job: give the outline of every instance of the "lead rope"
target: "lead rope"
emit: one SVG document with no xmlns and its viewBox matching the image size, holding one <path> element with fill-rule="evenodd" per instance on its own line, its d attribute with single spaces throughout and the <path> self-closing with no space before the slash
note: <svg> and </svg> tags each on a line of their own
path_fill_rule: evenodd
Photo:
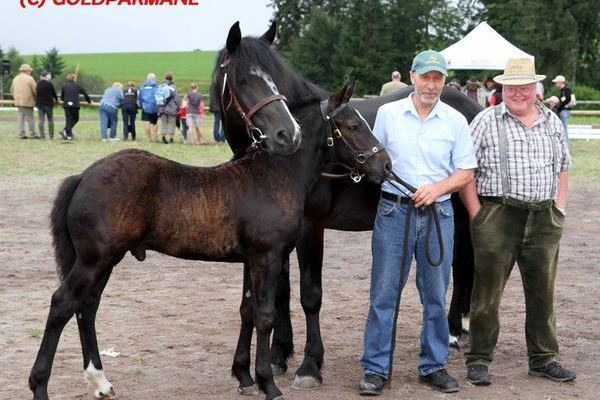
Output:
<svg viewBox="0 0 600 400">
<path fill-rule="evenodd" d="M 412 197 L 408 203 L 403 244 L 403 253 L 399 280 L 398 293 L 396 299 L 389 361 L 389 370 L 386 385 L 391 388 L 391 384 L 393 369 L 393 357 L 395 348 L 397 324 L 401 300 L 402 288 L 409 265 L 407 265 L 408 261 L 407 252 L 408 252 L 409 232 L 412 215 L 414 207 L 414 203 Z M 426 237 L 426 244 L 425 249 L 428 262 L 434 267 L 440 266 L 443 261 L 444 247 L 441 235 L 441 230 L 437 213 L 437 204 L 435 203 L 427 207 L 430 215 Z M 429 247 L 429 242 L 431 231 L 431 225 L 432 217 L 436 226 L 436 230 L 440 252 L 439 259 L 432 263 Z M 403 191 L 396 182 L 400 183 L 412 193 L 416 193 L 416 188 L 404 181 L 392 171 L 387 180 L 393 185 Z"/>
</svg>

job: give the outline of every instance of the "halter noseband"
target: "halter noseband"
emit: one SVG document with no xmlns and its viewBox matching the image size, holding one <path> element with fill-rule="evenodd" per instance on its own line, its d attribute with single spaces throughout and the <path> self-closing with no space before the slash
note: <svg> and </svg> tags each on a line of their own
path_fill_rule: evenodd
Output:
<svg viewBox="0 0 600 400">
<path fill-rule="evenodd" d="M 252 141 L 252 146 L 255 147 L 268 137 L 258 128 L 254 125 L 251 119 L 254 114 L 261 109 L 272 102 L 280 100 L 285 103 L 288 101 L 284 95 L 278 94 L 267 97 L 253 106 L 246 112 L 244 108 L 238 99 L 235 90 L 232 86 L 227 84 L 227 80 L 228 74 L 226 69 L 231 61 L 231 58 L 227 58 L 220 66 L 225 71 L 223 81 L 223 85 L 221 91 L 221 106 L 223 111 L 229 110 L 232 104 L 244 122 L 247 134 Z M 226 87 L 228 88 L 230 100 L 226 107 L 224 103 L 224 95 Z"/>
<path fill-rule="evenodd" d="M 343 178 L 349 176 L 356 183 L 360 182 L 363 176 L 359 172 L 359 166 L 377 153 L 383 150 L 384 146 L 380 143 L 365 151 L 358 151 L 345 139 L 340 130 L 335 123 L 334 117 L 348 105 L 347 103 L 342 104 L 332 113 L 329 112 L 329 101 L 325 100 L 320 103 L 320 108 L 323 120 L 328 123 L 330 129 L 328 129 L 326 142 L 330 155 L 331 163 L 335 165 L 339 165 L 349 170 L 350 173 L 338 175 L 336 174 L 322 173 L 322 176 L 329 178 Z M 344 144 L 355 157 L 354 161 L 355 163 L 353 167 L 337 160 L 334 147 L 335 147 L 333 134 L 336 138 L 341 139 Z"/>
</svg>

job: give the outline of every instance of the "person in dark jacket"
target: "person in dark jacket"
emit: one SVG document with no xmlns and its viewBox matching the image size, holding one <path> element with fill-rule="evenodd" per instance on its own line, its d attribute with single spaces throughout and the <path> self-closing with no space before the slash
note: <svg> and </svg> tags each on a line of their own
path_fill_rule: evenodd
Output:
<svg viewBox="0 0 600 400">
<path fill-rule="evenodd" d="M 210 88 L 209 111 L 213 114 L 214 118 L 213 133 L 214 141 L 218 144 L 222 144 L 226 141 L 224 132 L 221 126 L 220 109 L 217 100 L 218 96 L 217 92 L 218 88 L 217 87 L 216 80 L 213 80 Z"/>
<path fill-rule="evenodd" d="M 135 123 L 138 107 L 138 101 L 137 90 L 134 82 L 130 81 L 127 83 L 127 87 L 124 91 L 124 99 L 122 104 L 123 130 L 124 136 L 124 140 L 127 141 L 129 137 L 130 132 L 132 141 L 136 141 L 136 130 Z"/>
<path fill-rule="evenodd" d="M 36 99 L 36 105 L 39 117 L 38 124 L 40 136 L 41 139 L 45 139 L 45 120 L 47 117 L 48 123 L 49 140 L 54 140 L 54 129 L 53 110 L 54 106 L 58 101 L 57 93 L 53 84 L 51 81 L 52 77 L 51 73 L 47 71 L 43 71 L 40 76 L 42 78 L 37 82 Z"/>
<path fill-rule="evenodd" d="M 563 125 L 566 139 L 569 144 L 568 131 L 568 122 L 570 117 L 571 111 L 569 104 L 571 102 L 572 90 L 566 83 L 566 78 L 562 75 L 557 75 L 552 81 L 556 87 L 560 89 L 560 93 L 559 97 L 560 103 L 558 104 L 557 111 L 560 119 Z"/>
<path fill-rule="evenodd" d="M 69 73 L 66 78 L 67 82 L 63 86 L 61 90 L 61 99 L 63 102 L 63 106 L 65 114 L 66 124 L 64 129 L 60 133 L 62 138 L 69 141 L 73 140 L 73 134 L 72 130 L 79 120 L 79 115 L 80 103 L 79 96 L 83 95 L 88 103 L 91 104 L 91 99 L 83 87 L 76 82 L 77 78 L 75 74 Z"/>
</svg>

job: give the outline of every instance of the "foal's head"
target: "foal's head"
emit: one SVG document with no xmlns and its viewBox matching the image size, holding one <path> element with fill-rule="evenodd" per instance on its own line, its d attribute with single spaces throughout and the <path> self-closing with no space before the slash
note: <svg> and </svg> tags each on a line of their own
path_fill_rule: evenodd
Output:
<svg viewBox="0 0 600 400">
<path fill-rule="evenodd" d="M 228 131 L 243 128 L 253 143 L 264 142 L 268 151 L 277 154 L 286 155 L 294 152 L 299 148 L 301 140 L 300 128 L 289 110 L 286 97 L 282 95 L 274 81 L 270 68 L 265 66 L 265 60 L 271 60 L 273 51 L 269 48 L 275 36 L 275 24 L 259 40 L 255 38 L 242 38 L 238 21 L 230 29 L 225 48 L 221 51 L 214 77 L 218 86 L 218 96 L 222 110 L 223 118 L 226 122 L 225 126 Z M 235 113 L 235 121 L 237 126 L 229 126 L 234 117 L 231 113 Z"/>
<path fill-rule="evenodd" d="M 327 146 L 330 150 L 330 161 L 340 164 L 349 169 L 353 179 L 358 182 L 362 174 L 366 174 L 371 181 L 378 184 L 382 182 L 389 174 L 391 170 L 391 161 L 387 153 L 375 137 L 366 121 L 357 110 L 348 105 L 354 89 L 354 84 L 348 84 L 338 92 L 320 105 L 324 119 L 331 125 L 331 136 L 327 140 Z"/>
</svg>

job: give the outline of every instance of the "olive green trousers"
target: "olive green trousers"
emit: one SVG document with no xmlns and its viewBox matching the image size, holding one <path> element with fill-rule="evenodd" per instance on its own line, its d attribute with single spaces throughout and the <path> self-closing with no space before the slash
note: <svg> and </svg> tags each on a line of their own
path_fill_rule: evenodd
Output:
<svg viewBox="0 0 600 400">
<path fill-rule="evenodd" d="M 470 350 L 467 354 L 467 366 L 476 365 L 488 365 L 492 362 L 494 349 L 497 343 L 499 331 L 499 305 L 504 288 L 515 263 L 517 263 L 521 274 L 526 305 L 526 342 L 530 368 L 538 368 L 554 360 L 558 353 L 554 307 L 554 290 L 560 241 L 565 220 L 564 215 L 555 206 L 553 200 L 532 204 L 511 199 L 493 198 L 484 198 L 482 208 L 471 222 L 471 233 L 474 252 L 475 268 L 474 284 L 471 301 L 470 326 Z"/>
</svg>

